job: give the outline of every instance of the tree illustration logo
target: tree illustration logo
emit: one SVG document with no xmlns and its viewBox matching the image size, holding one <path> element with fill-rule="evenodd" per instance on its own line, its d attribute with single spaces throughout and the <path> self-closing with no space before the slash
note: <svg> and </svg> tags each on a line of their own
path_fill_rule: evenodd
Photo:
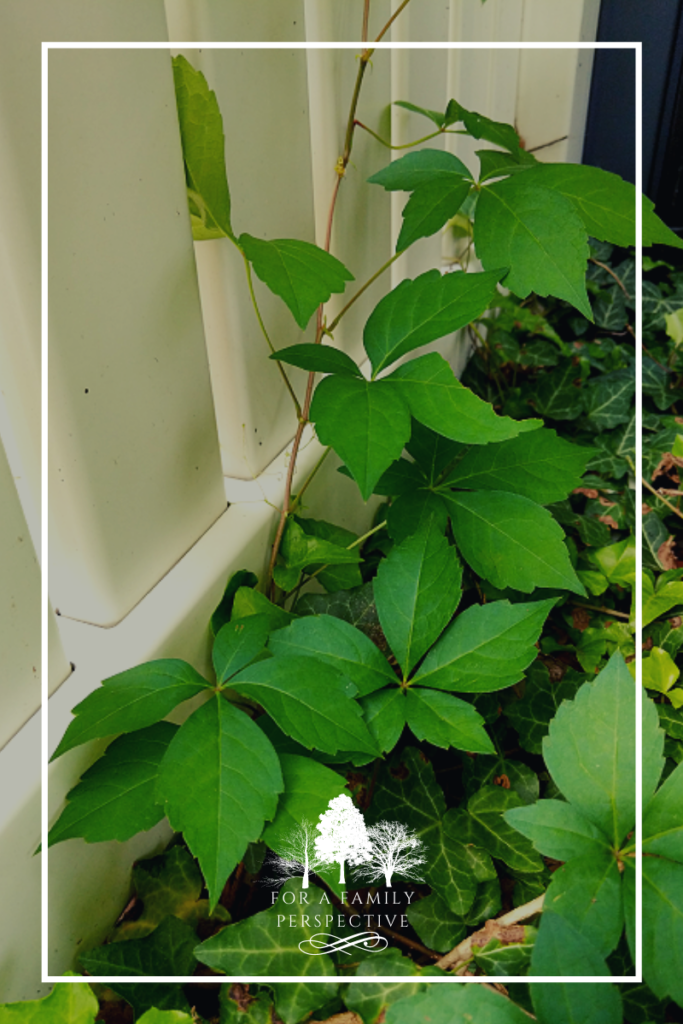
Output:
<svg viewBox="0 0 683 1024">
<path fill-rule="evenodd" d="M 350 796 L 343 794 L 330 800 L 327 810 L 320 816 L 318 824 L 318 834 L 315 840 L 315 850 L 322 863 L 338 863 L 340 867 L 339 884 L 345 884 L 345 862 L 353 866 L 368 860 L 372 855 L 372 846 L 362 813 L 354 804 Z"/>
<path fill-rule="evenodd" d="M 354 873 L 354 877 L 373 882 L 383 877 L 386 887 L 391 887 L 393 874 L 398 874 L 402 879 L 423 882 L 423 878 L 416 870 L 426 862 L 424 854 L 424 845 L 414 830 L 399 822 L 386 820 L 378 823 L 370 828 L 367 833 L 370 843 L 370 856 L 360 863 Z"/>
</svg>

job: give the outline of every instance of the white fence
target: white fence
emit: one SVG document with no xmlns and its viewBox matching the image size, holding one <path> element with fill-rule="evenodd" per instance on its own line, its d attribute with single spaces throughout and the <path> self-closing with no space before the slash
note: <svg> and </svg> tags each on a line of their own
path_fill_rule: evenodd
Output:
<svg viewBox="0 0 683 1024">
<path fill-rule="evenodd" d="M 203 670 L 208 658 L 207 621 L 230 572 L 243 567 L 262 573 L 294 424 L 289 402 L 253 317 L 240 266 L 228 242 L 191 243 L 168 49 L 65 49 L 49 52 L 49 581 L 52 604 L 49 652 L 51 749 L 69 720 L 69 710 L 106 676 L 154 656 L 181 656 Z M 40 41 L 177 41 L 207 76 L 223 109 L 234 225 L 255 235 L 321 240 L 355 72 L 355 50 L 315 49 L 315 42 L 355 40 L 359 31 L 363 0 L 252 0 L 244 5 L 185 0 L 149 0 L 145 4 L 76 0 L 6 0 L 0 12 L 0 34 L 6 51 L 0 64 L 0 269 L 0 589 L 2 593 L 0 704 L 0 906 L 0 1001 L 40 994 L 40 858 L 31 856 L 40 839 L 39 689 L 40 329 Z M 418 119 L 390 103 L 401 98 L 438 109 L 454 95 L 463 105 L 516 125 L 529 149 L 561 139 L 538 154 L 548 160 L 580 160 L 592 55 L 590 50 L 458 49 L 457 42 L 591 40 L 597 23 L 597 0 L 413 0 L 387 37 L 394 42 L 451 41 L 451 48 L 376 52 L 357 115 L 380 134 L 402 143 L 422 132 Z M 128 843 L 89 846 L 75 839 L 50 851 L 49 955 L 53 975 L 72 967 L 74 954 L 102 939 L 126 899 L 132 859 L 160 848 L 168 833 L 161 827 Z M 361 283 L 390 256 L 403 200 L 365 185 L 365 178 L 386 163 L 388 150 L 359 131 L 338 208 L 332 247 Z M 330 464 L 310 489 L 310 513 L 362 531 L 372 513 Z M 50 816 L 56 817 L 67 791 L 103 745 L 92 744 L 69 753 L 50 769 Z M 284 306 L 257 283 L 261 307 L 278 348 L 304 338 Z M 423 240 L 392 267 L 393 283 L 441 263 L 441 237 Z M 336 342 L 359 357 L 362 323 L 389 281 L 374 285 L 345 320 Z M 305 41 L 307 48 L 202 50 L 194 41 Z M 372 4 L 372 34 L 392 13 L 388 0 Z M 302 453 L 300 474 L 312 466 L 321 448 L 311 436 Z M 455 336 L 440 346 L 456 365 L 462 365 L 463 348 Z M 453 135 L 459 155 L 467 161 L 472 150 Z"/>
</svg>

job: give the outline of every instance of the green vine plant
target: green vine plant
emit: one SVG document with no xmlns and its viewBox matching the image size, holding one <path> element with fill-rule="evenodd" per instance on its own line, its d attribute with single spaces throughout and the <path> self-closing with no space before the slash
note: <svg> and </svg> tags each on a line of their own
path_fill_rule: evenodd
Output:
<svg viewBox="0 0 683 1024">
<path fill-rule="evenodd" d="M 373 48 L 361 52 L 322 248 L 302 239 L 260 239 L 233 228 L 221 113 L 204 76 L 180 56 L 172 60 L 194 239 L 225 238 L 240 251 L 256 316 L 295 409 L 294 437 L 280 514 L 264 579 L 244 570 L 232 577 L 210 623 L 214 676 L 208 680 L 181 659 L 160 659 L 112 676 L 78 705 L 53 758 L 92 740 L 116 736 L 71 792 L 47 842 L 125 840 L 166 818 L 178 836 L 169 850 L 133 878 L 143 918 L 119 923 L 108 943 L 80 957 L 90 975 L 303 974 L 319 983 L 269 987 L 279 1019 L 294 1024 L 325 1004 L 334 1014 L 343 978 L 381 975 L 418 978 L 439 975 L 622 975 L 633 971 L 634 685 L 614 632 L 582 648 L 578 629 L 570 668 L 560 682 L 547 676 L 553 649 L 545 624 L 582 602 L 589 610 L 606 588 L 632 584 L 634 550 L 608 551 L 609 528 L 570 506 L 587 468 L 608 457 L 589 431 L 613 424 L 607 409 L 633 402 L 632 368 L 606 388 L 589 387 L 581 445 L 543 424 L 553 397 L 573 387 L 574 356 L 561 338 L 563 380 L 534 412 L 506 382 L 503 362 L 488 380 L 506 388 L 504 401 L 485 399 L 459 380 L 444 357 L 418 350 L 462 328 L 472 329 L 480 356 L 512 302 L 529 318 L 532 302 L 564 303 L 588 327 L 596 321 L 588 264 L 601 245 L 634 246 L 636 191 L 619 177 L 589 166 L 541 163 L 524 149 L 515 129 L 449 101 L 444 113 L 401 103 L 434 125 L 434 138 L 455 131 L 481 142 L 476 172 L 446 150 L 420 147 L 373 171 L 367 188 L 408 193 L 394 258 L 354 290 L 334 320 L 325 315 L 327 299 L 350 288 L 354 274 L 328 251 L 336 205 L 356 138 L 362 83 Z M 258 885 L 273 857 L 287 859 L 293 827 L 318 820 L 338 797 L 348 798 L 370 829 L 389 818 L 403 824 L 427 851 L 421 880 L 396 870 L 395 887 L 340 880 L 335 864 L 318 863 L 307 886 L 291 876 L 277 892 Z M 363 341 L 368 370 L 334 345 L 335 330 L 349 308 L 398 255 L 457 219 L 483 269 L 426 272 L 386 292 L 365 322 Z M 372 528 L 363 536 L 305 515 L 304 495 L 319 465 L 294 495 L 292 484 L 303 431 L 309 423 L 366 501 L 374 494 L 384 499 Z M 304 957 L 300 951 L 332 909 L 335 935 L 353 937 L 359 905 L 389 948 Z M 302 345 L 275 344 L 259 311 L 253 275 L 281 298 L 302 330 L 315 316 L 315 341 Z M 116 990 L 143 1015 L 153 1006 L 188 1010 L 181 985 L 169 987 L 164 1004 L 153 1003 L 158 986 L 123 983 Z M 643 242 L 682 246 L 643 197 Z M 580 519 L 601 539 L 592 562 L 561 527 Z M 622 1020 L 617 990 L 596 985 L 609 1005 L 605 1022 Z M 180 726 L 164 720 L 179 704 L 204 697 Z M 292 365 L 309 372 L 304 395 L 297 395 L 287 373 Z M 391 893 L 399 908 L 391 922 L 375 908 Z M 309 917 L 282 925 L 304 894 Z M 537 1011 L 540 1020 L 580 1020 L 547 1009 Z M 526 740 L 507 749 L 510 721 Z M 629 611 L 615 611 L 627 641 Z M 421 1021 L 396 1009 L 386 1021 Z M 510 1003 L 510 1021 L 527 1017 Z M 469 985 L 458 997 L 469 1006 Z"/>
</svg>

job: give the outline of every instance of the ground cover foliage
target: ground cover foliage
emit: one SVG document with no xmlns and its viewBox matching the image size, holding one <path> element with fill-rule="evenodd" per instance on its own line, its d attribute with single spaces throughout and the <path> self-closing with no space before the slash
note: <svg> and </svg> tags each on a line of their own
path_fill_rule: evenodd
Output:
<svg viewBox="0 0 683 1024">
<path fill-rule="evenodd" d="M 376 304 L 362 335 L 369 371 L 338 350 L 320 304 L 353 281 L 352 272 L 325 250 L 302 240 L 262 240 L 233 229 L 220 111 L 205 79 L 180 56 L 173 61 L 194 238 L 229 238 L 242 253 L 255 302 L 252 273 L 284 301 L 301 328 L 318 312 L 315 344 L 275 346 L 279 367 L 300 366 L 312 375 L 306 397 L 293 396 L 298 424 L 292 462 L 307 421 L 338 456 L 364 499 L 381 498 L 372 528 L 362 537 L 306 514 L 306 483 L 293 495 L 288 481 L 268 574 L 260 580 L 246 570 L 232 577 L 210 623 L 214 673 L 208 680 L 180 659 L 162 659 L 115 675 L 80 703 L 54 757 L 95 738 L 115 737 L 73 790 L 47 841 L 126 839 L 166 818 L 178 835 L 167 852 L 134 867 L 133 904 L 103 945 L 82 955 L 79 966 L 91 976 L 300 975 L 300 983 L 212 987 L 123 982 L 100 994 L 110 1010 L 118 996 L 144 1024 L 205 1020 L 414 1024 L 425 1021 L 577 1021 L 665 1020 L 667 999 L 683 1000 L 673 943 L 680 942 L 676 768 L 683 727 L 673 683 L 645 702 L 646 842 L 654 898 L 646 931 L 646 985 L 509 983 L 503 992 L 472 984 L 428 985 L 432 977 L 627 976 L 633 973 L 635 774 L 632 592 L 635 584 L 634 499 L 634 189 L 613 175 L 578 165 L 539 164 L 511 128 L 450 102 L 444 114 L 404 104 L 435 133 L 462 132 L 482 141 L 478 173 L 442 149 L 419 148 L 373 172 L 367 188 L 407 192 L 397 252 L 445 227 L 464 240 L 452 273 L 428 272 L 391 290 Z M 404 823 L 428 850 L 423 875 L 370 885 L 319 864 L 307 889 L 295 870 L 278 891 L 264 883 L 275 857 L 287 858 L 292 829 L 305 817 L 314 822 L 344 793 L 371 827 L 389 819 Z M 661 681 L 679 649 L 670 620 L 682 598 L 661 560 L 674 551 L 672 512 L 659 499 L 648 515 L 655 627 L 647 680 Z M 360 908 L 388 944 L 382 953 L 361 946 L 304 957 L 300 947 L 321 930 L 299 915 L 286 929 L 281 922 L 304 893 L 312 920 L 332 912 L 334 935 L 353 940 L 352 914 Z M 676 363 L 658 336 L 649 338 L 650 427 L 657 438 Z M 418 349 L 462 327 L 471 333 L 472 356 L 461 381 L 442 356 Z M 654 332 L 663 316 L 676 317 L 679 282 L 658 264 L 649 295 Z M 681 245 L 643 201 L 644 242 Z M 50 1020 L 45 1002 L 0 1008 L 0 1019 Z M 90 1020 L 89 986 L 74 984 L 74 1022 Z M 354 102 L 338 172 L 342 188 L 356 125 Z M 163 720 L 177 705 L 204 696 L 180 727 Z M 391 904 L 393 918 L 377 911 L 378 894 Z M 370 50 L 359 59 L 357 99 Z M 475 252 L 484 269 L 463 272 Z M 672 436 L 669 469 L 681 458 Z"/>
</svg>

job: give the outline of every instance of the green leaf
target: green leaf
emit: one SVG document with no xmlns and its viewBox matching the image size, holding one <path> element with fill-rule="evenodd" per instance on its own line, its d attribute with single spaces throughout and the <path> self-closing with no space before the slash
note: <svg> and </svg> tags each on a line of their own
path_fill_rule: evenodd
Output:
<svg viewBox="0 0 683 1024">
<path fill-rule="evenodd" d="M 159 765 L 178 726 L 165 722 L 160 722 L 145 729 L 119 737 L 108 746 L 105 754 L 86 771 L 77 785 L 67 795 L 67 805 L 48 835 L 48 846 L 70 838 L 81 837 L 87 842 L 99 842 L 109 840 L 125 841 L 137 833 L 149 830 L 163 818 L 163 811 L 155 802 L 155 790 Z"/>
<path fill-rule="evenodd" d="M 484 720 L 470 704 L 443 692 L 432 690 L 411 690 L 406 693 L 406 722 L 416 738 L 444 748 L 452 747 L 456 749 L 485 754 L 495 753 L 495 749 L 484 727 Z"/>
<path fill-rule="evenodd" d="M 593 317 L 585 286 L 586 261 L 589 255 L 586 230 L 572 203 L 559 193 L 547 188 L 527 184 L 527 173 L 497 182 L 482 189 L 478 200 L 475 227 L 475 244 L 477 253 L 485 269 L 493 269 L 502 265 L 511 269 L 504 283 L 521 298 L 526 298 L 532 291 L 543 296 L 556 296 L 570 302 L 592 322 Z"/>
<path fill-rule="evenodd" d="M 683 248 L 683 240 L 676 235 L 654 212 L 654 203 L 643 194 L 642 199 L 643 222 L 642 226 L 643 238 L 643 246 L 647 247 L 656 244 L 663 244 L 678 248 Z"/>
<path fill-rule="evenodd" d="M 643 578 L 643 626 L 646 626 L 678 605 L 683 603 L 683 581 L 670 580 L 661 584 L 654 591 L 650 578 L 644 573 Z"/>
<path fill-rule="evenodd" d="M 401 736 L 406 720 L 406 706 L 405 691 L 398 686 L 394 686 L 371 694 L 360 701 L 368 730 L 375 741 L 378 749 L 385 753 L 392 750 Z"/>
<path fill-rule="evenodd" d="M 406 445 L 406 450 L 414 458 L 420 473 L 426 478 L 430 485 L 437 483 L 440 476 L 457 455 L 461 453 L 463 446 L 458 442 L 452 441 L 413 419 L 410 441 Z"/>
<path fill-rule="evenodd" d="M 193 68 L 183 56 L 176 56 L 172 61 L 179 121 L 188 191 L 197 214 L 192 217 L 194 237 L 202 239 L 227 236 L 235 240 L 231 224 L 231 205 L 225 165 L 223 123 L 215 94 L 209 87 L 203 74 Z"/>
<path fill-rule="evenodd" d="M 266 616 L 271 630 L 284 627 L 294 620 L 295 616 L 274 604 L 263 594 L 249 587 L 240 587 L 235 593 L 232 610 L 232 619 L 239 620 L 245 619 L 251 616 Z"/>
<path fill-rule="evenodd" d="M 331 665 L 310 657 L 288 655 L 284 657 L 274 657 L 254 664 L 240 672 L 231 682 L 231 689 L 260 703 L 283 731 L 308 749 L 316 749 L 335 754 L 340 750 L 367 752 L 374 755 L 377 751 L 363 721 L 361 708 L 352 698 L 357 688 Z"/>
<path fill-rule="evenodd" d="M 284 629 L 271 634 L 269 649 L 277 656 L 302 655 L 315 658 L 335 668 L 353 682 L 362 697 L 380 688 L 396 682 L 396 677 L 386 659 L 368 637 L 347 622 L 329 615 L 303 617 Z"/>
<path fill-rule="evenodd" d="M 265 991 L 260 991 L 255 996 L 249 993 L 246 986 L 222 984 L 219 991 L 220 1024 L 273 1024 L 273 1001 Z M 271 984 L 271 989 L 275 990 L 275 985 Z"/>
<path fill-rule="evenodd" d="M 504 705 L 504 713 L 518 731 L 522 747 L 531 753 L 542 754 L 542 738 L 547 734 L 549 724 L 563 700 L 572 700 L 580 684 L 584 681 L 584 677 L 569 670 L 561 681 L 550 684 L 547 667 L 539 662 L 535 662 L 529 670 L 524 685 L 524 696 L 520 699 L 510 691 L 510 700 Z"/>
<path fill-rule="evenodd" d="M 358 547 L 348 549 L 321 537 L 305 532 L 300 523 L 290 517 L 288 521 L 282 544 L 281 551 L 288 567 L 301 569 L 314 564 L 354 564 L 359 562 L 361 557 Z"/>
<path fill-rule="evenodd" d="M 198 859 L 208 887 L 211 907 L 216 905 L 229 874 L 243 856 L 248 843 L 259 839 L 265 820 L 272 820 L 277 806 L 277 796 L 284 788 L 278 758 L 269 740 L 249 717 L 220 696 L 216 696 L 192 714 L 174 736 L 160 768 L 157 795 L 173 828 L 182 832 L 189 848 Z"/>
<path fill-rule="evenodd" d="M 430 236 L 440 230 L 448 220 L 456 215 L 470 193 L 471 181 L 455 173 L 435 173 L 430 180 L 413 191 L 402 212 L 403 222 L 396 246 L 396 253 L 401 252 L 421 238 Z"/>
<path fill-rule="evenodd" d="M 598 240 L 607 241 L 624 248 L 635 245 L 635 229 L 636 195 L 633 185 L 612 173 L 592 166 L 575 164 L 549 164 L 539 163 L 529 170 L 524 180 L 531 185 L 550 189 L 568 199 L 581 219 L 588 234 Z"/>
<path fill-rule="evenodd" d="M 461 596 L 462 568 L 455 549 L 448 542 L 434 520 L 430 519 L 423 530 L 395 546 L 379 566 L 374 588 L 377 609 L 384 633 L 403 671 L 405 678 L 439 635 L 454 613 Z"/>
<path fill-rule="evenodd" d="M 179 704 L 201 692 L 210 685 L 192 666 L 178 659 L 162 659 L 140 665 L 104 680 L 101 687 L 91 693 L 71 710 L 76 719 L 70 723 L 51 760 L 55 759 L 70 749 L 95 738 L 136 731 L 161 720 Z"/>
<path fill-rule="evenodd" d="M 520 162 L 518 158 L 509 153 L 495 150 L 476 150 L 476 155 L 479 159 L 480 163 L 479 183 L 482 184 L 491 178 L 505 177 L 528 169 L 532 166 L 534 161 L 528 162 Z"/>
<path fill-rule="evenodd" d="M 395 1003 L 389 1010 L 386 1017 L 386 1024 L 480 1024 L 528 1024 L 529 1017 L 518 1006 L 498 993 L 486 989 L 480 984 L 461 984 L 453 982 L 449 984 L 432 984 L 426 992 Z"/>
<path fill-rule="evenodd" d="M 667 651 L 658 647 L 652 647 L 647 657 L 642 660 L 642 680 L 643 686 L 667 695 L 680 676 L 680 670 Z"/>
<path fill-rule="evenodd" d="M 78 961 L 93 976 L 139 976 L 143 977 L 183 975 L 192 975 L 195 965 L 193 951 L 196 941 L 194 930 L 186 923 L 174 916 L 167 916 L 150 935 L 144 938 L 102 945 L 81 955 Z M 120 985 L 115 988 L 127 999 L 124 986 Z"/>
<path fill-rule="evenodd" d="M 528 873 L 542 872 L 544 864 L 530 842 L 506 822 L 502 814 L 510 808 L 520 806 L 522 802 L 518 795 L 510 790 L 506 790 L 498 786 L 484 786 L 468 800 L 467 809 L 473 823 L 473 834 L 476 842 L 494 858 L 501 860 L 513 870 Z"/>
<path fill-rule="evenodd" d="M 306 594 L 297 603 L 297 611 L 302 615 L 317 615 L 328 614 L 350 623 L 372 638 L 379 637 L 381 631 L 374 601 L 373 582 L 372 579 L 360 587 L 331 594 Z"/>
<path fill-rule="evenodd" d="M 214 638 L 223 626 L 230 620 L 235 596 L 240 587 L 251 588 L 257 586 L 258 580 L 254 574 L 246 570 L 241 570 L 231 575 L 219 604 L 213 612 L 210 622 L 210 633 Z"/>
<path fill-rule="evenodd" d="M 525 670 L 537 656 L 536 644 L 545 621 L 555 602 L 555 598 L 543 601 L 511 604 L 507 601 L 498 601 L 483 605 L 473 605 L 458 616 L 429 653 L 413 680 L 417 685 L 464 692 L 489 692 L 502 689 L 520 681 Z"/>
<path fill-rule="evenodd" d="M 545 897 L 544 912 L 548 910 L 563 917 L 586 938 L 604 958 L 616 947 L 624 927 L 624 915 L 621 879 L 616 858 L 607 848 L 597 854 L 592 852 L 573 858 L 555 871 Z"/>
<path fill-rule="evenodd" d="M 554 799 L 543 799 L 530 806 L 513 808 L 505 813 L 505 821 L 532 841 L 536 849 L 543 854 L 556 860 L 565 861 L 585 855 L 597 856 L 609 846 L 607 839 L 603 833 L 580 813 L 572 804 Z"/>
<path fill-rule="evenodd" d="M 397 545 L 415 534 L 421 533 L 428 527 L 430 520 L 443 535 L 447 531 L 448 515 L 443 499 L 431 490 L 418 488 L 411 492 L 399 495 L 388 508 L 386 515 L 387 531 Z"/>
<path fill-rule="evenodd" d="M 270 908 L 226 927 L 197 947 L 194 952 L 198 960 L 217 971 L 233 976 L 264 975 L 293 975 L 299 977 L 336 975 L 336 967 L 328 954 L 306 955 L 300 948 L 299 944 L 311 939 L 318 931 L 329 931 L 335 926 L 337 914 L 326 893 L 312 884 L 304 892 L 300 879 L 290 879 L 282 886 L 277 902 Z M 295 899 L 286 901 L 291 894 Z"/>
<path fill-rule="evenodd" d="M 564 533 L 549 512 L 529 499 L 502 491 L 459 493 L 443 494 L 450 515 L 457 544 L 464 557 L 476 572 L 501 590 L 508 587 L 527 593 L 538 587 L 566 589 L 585 596 L 584 589 L 572 567 L 567 549 L 563 543 Z"/>
<path fill-rule="evenodd" d="M 589 425 L 599 431 L 608 430 L 629 420 L 635 392 L 634 363 L 630 369 L 620 369 L 588 381 L 583 391 L 585 409 Z"/>
<path fill-rule="evenodd" d="M 358 562 L 341 562 L 342 557 L 346 558 L 349 552 L 359 548 L 359 536 L 352 531 L 325 521 L 311 518 L 293 517 L 307 535 L 317 538 L 344 550 L 346 553 L 343 557 L 339 551 L 335 552 L 328 548 L 328 554 L 334 555 L 329 562 L 313 563 L 305 567 L 307 573 L 316 572 L 318 581 L 328 591 L 333 592 L 344 589 L 350 589 L 362 585 L 363 581 Z M 335 553 L 341 560 L 335 565 L 334 559 Z"/>
<path fill-rule="evenodd" d="M 561 916 L 548 910 L 544 910 L 538 936 L 534 946 L 529 973 L 533 976 L 609 976 L 610 972 L 603 958 L 586 937 Z"/>
<path fill-rule="evenodd" d="M 444 486 L 454 486 L 466 489 L 504 491 L 524 496 L 542 505 L 561 500 L 581 484 L 581 478 L 593 453 L 590 448 L 582 448 L 563 439 L 550 429 L 541 429 L 499 443 L 473 447 L 467 452 L 444 482 Z"/>
<path fill-rule="evenodd" d="M 440 952 L 445 952 L 451 949 L 467 935 L 467 926 L 463 916 L 453 913 L 437 893 L 433 893 L 411 904 L 406 911 L 408 921 L 422 942 L 430 949 Z"/>
<path fill-rule="evenodd" d="M 553 983 L 531 983 L 530 989 L 534 1010 L 540 1024 L 622 1024 L 623 1018 L 621 998 L 617 985 L 585 982 L 579 983 L 567 983 L 562 981 Z"/>
<path fill-rule="evenodd" d="M 363 377 L 355 362 L 344 352 L 329 345 L 300 344 L 277 350 L 268 358 L 296 366 L 310 372 L 334 373 L 344 376 Z"/>
<path fill-rule="evenodd" d="M 654 794 L 664 766 L 665 760 L 663 755 L 665 736 L 664 732 L 660 727 L 657 705 L 642 692 L 642 770 L 641 774 L 642 802 L 644 812 L 648 811 L 648 806 Z"/>
<path fill-rule="evenodd" d="M 283 983 L 272 982 L 268 985 L 274 995 L 275 1003 L 275 1012 L 284 1024 L 297 1024 L 308 1019 L 311 1012 L 322 1007 L 337 995 L 338 982 L 319 982 L 291 981 Z M 272 1024 L 276 1015 L 268 1015 L 262 1024 Z M 250 1024 L 239 1014 L 236 1024 Z"/>
<path fill-rule="evenodd" d="M 401 396 L 418 422 L 447 438 L 469 444 L 483 444 L 493 441 L 500 441 L 537 428 L 542 424 L 537 420 L 516 421 L 496 414 L 491 405 L 479 398 L 459 381 L 444 358 L 437 353 L 431 353 L 412 360 L 400 366 L 381 382 L 392 386 Z"/>
<path fill-rule="evenodd" d="M 378 303 L 365 325 L 363 337 L 364 345 L 372 364 L 373 377 L 408 352 L 428 343 L 437 340 L 477 319 L 495 300 L 497 283 L 504 275 L 505 271 L 497 270 L 487 273 L 472 273 L 456 272 L 443 275 L 437 270 L 429 270 L 413 280 L 404 280 Z"/>
<path fill-rule="evenodd" d="M 365 501 L 369 498 L 383 473 L 401 454 L 411 430 L 409 410 L 397 389 L 385 381 L 368 381 L 330 375 L 317 385 L 309 416 L 315 424 L 318 438 L 322 445 L 330 445 L 347 465 L 358 485 Z"/>
<path fill-rule="evenodd" d="M 138 1024 L 192 1024 L 192 1018 L 189 1014 L 176 1010 L 163 1010 L 155 1006 L 145 1012 L 138 1020 Z M 151 988 L 157 988 L 157 986 L 148 986 Z M 140 988 L 139 984 L 136 988 Z"/>
<path fill-rule="evenodd" d="M 369 183 L 378 184 L 388 191 L 412 191 L 427 186 L 438 175 L 452 175 L 460 177 L 471 177 L 471 172 L 457 157 L 445 151 L 427 148 L 409 153 L 392 162 L 384 168 L 367 179 Z"/>
<path fill-rule="evenodd" d="M 683 865 L 657 857 L 644 857 L 643 864 L 642 938 L 643 979 L 658 998 L 663 1000 L 667 995 L 683 1006 Z"/>
<path fill-rule="evenodd" d="M 421 107 L 406 101 L 395 101 L 394 105 L 425 116 L 431 120 L 440 128 L 446 125 L 446 115 L 436 111 Z"/>
<path fill-rule="evenodd" d="M 326 810 L 331 799 L 347 791 L 344 777 L 312 759 L 289 754 L 280 754 L 280 760 L 284 781 L 284 791 L 278 803 L 277 812 L 271 824 L 267 825 L 263 833 L 262 840 L 277 853 L 282 853 L 282 843 L 304 818 L 316 822 L 322 813 Z"/>
<path fill-rule="evenodd" d="M 268 637 L 270 625 L 268 617 L 264 615 L 255 615 L 240 619 L 234 619 L 221 628 L 216 637 L 212 652 L 212 657 L 218 686 L 224 684 L 230 677 L 250 662 L 263 651 Z"/>
<path fill-rule="evenodd" d="M 343 293 L 347 281 L 353 280 L 353 276 L 341 262 L 324 250 L 309 242 L 293 239 L 263 240 L 247 234 L 242 234 L 237 242 L 252 265 L 256 274 L 270 290 L 283 299 L 298 324 L 303 330 L 320 304 L 326 302 L 332 293 Z"/>
<path fill-rule="evenodd" d="M 571 360 L 567 360 L 556 370 L 549 374 L 544 374 L 537 383 L 533 397 L 533 404 L 540 415 L 555 420 L 573 420 L 579 417 L 583 410 L 583 402 L 582 391 L 576 384 L 580 379 L 580 371 Z"/>
<path fill-rule="evenodd" d="M 586 554 L 586 556 L 593 564 L 597 566 L 610 583 L 631 588 L 635 587 L 636 573 L 636 555 L 635 538 L 631 536 L 615 544 L 609 545 Z M 644 581 L 649 578 L 645 574 Z"/>
<path fill-rule="evenodd" d="M 194 928 L 202 921 L 207 919 L 224 923 L 230 920 L 230 914 L 220 905 L 216 906 L 214 915 L 209 914 L 208 900 L 200 899 L 204 884 L 201 873 L 192 855 L 182 846 L 169 847 L 162 855 L 136 862 L 133 867 L 132 882 L 138 902 L 142 901 L 142 913 L 133 920 L 126 919 L 116 927 L 111 937 L 113 942 L 141 938 L 154 931 L 164 918 L 171 915 L 185 921 Z"/>
<path fill-rule="evenodd" d="M 536 933 L 536 929 L 529 927 L 524 927 L 525 936 L 523 941 L 514 943 L 503 943 L 495 938 L 491 940 L 483 947 L 474 946 L 474 963 L 485 974 L 491 976 L 520 976 L 527 973 Z"/>
<path fill-rule="evenodd" d="M 99 1008 L 98 1001 L 89 985 L 84 982 L 57 983 L 49 995 L 42 999 L 0 1004 L 0 1024 L 94 1024 Z"/>
<path fill-rule="evenodd" d="M 656 855 L 683 863 L 683 764 L 679 764 L 677 768 L 671 773 L 644 810 L 643 827 L 643 852 L 647 855 Z"/>
<path fill-rule="evenodd" d="M 578 690 L 575 700 L 562 704 L 550 725 L 549 734 L 543 742 L 543 751 L 548 769 L 563 795 L 618 847 L 635 822 L 635 684 L 620 654 L 616 653 L 593 683 L 587 683 Z"/>
<path fill-rule="evenodd" d="M 348 984 L 344 994 L 344 1004 L 351 1014 L 357 1014 L 364 1024 L 382 1024 L 389 1007 L 396 1002 L 410 997 L 423 989 L 423 983 L 419 981 L 394 981 L 390 982 L 366 982 L 358 984 Z M 363 959 L 355 972 L 356 977 L 365 977 L 386 974 L 397 976 L 413 977 L 420 972 L 418 966 L 407 957 L 401 955 L 397 949 L 390 949 L 385 952 Z"/>
<path fill-rule="evenodd" d="M 448 125 L 460 121 L 464 124 L 467 131 L 474 139 L 482 139 L 495 144 L 508 151 L 520 159 L 535 161 L 533 157 L 522 150 L 520 140 L 517 131 L 509 124 L 496 121 L 478 113 L 467 110 L 454 100 L 450 100 L 446 112 L 446 118 Z"/>
</svg>

